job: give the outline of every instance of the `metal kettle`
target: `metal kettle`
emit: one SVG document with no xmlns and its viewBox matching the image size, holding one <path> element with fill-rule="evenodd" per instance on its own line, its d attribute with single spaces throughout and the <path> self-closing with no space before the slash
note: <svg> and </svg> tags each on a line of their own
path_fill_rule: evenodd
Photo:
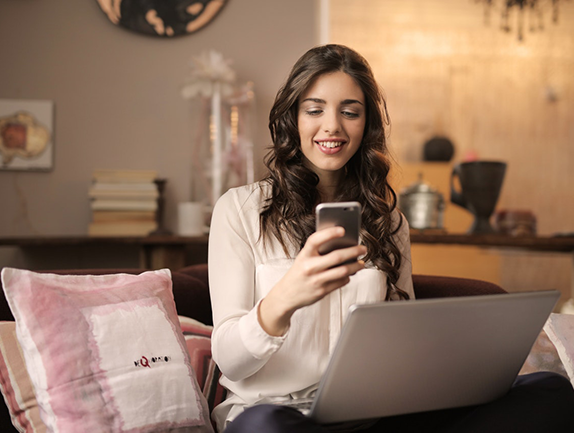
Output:
<svg viewBox="0 0 574 433">
<path fill-rule="evenodd" d="M 401 211 L 405 216 L 411 228 L 418 229 L 442 229 L 445 204 L 444 197 L 440 192 L 423 181 L 422 177 L 422 173 L 419 173 L 418 181 L 403 189 L 400 194 L 398 204 Z"/>
</svg>

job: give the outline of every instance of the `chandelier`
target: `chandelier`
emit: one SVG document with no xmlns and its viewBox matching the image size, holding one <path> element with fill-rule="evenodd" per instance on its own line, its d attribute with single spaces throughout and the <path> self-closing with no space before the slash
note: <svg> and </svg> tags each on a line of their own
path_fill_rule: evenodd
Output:
<svg viewBox="0 0 574 433">
<path fill-rule="evenodd" d="M 551 9 L 552 23 L 557 24 L 559 15 L 559 4 L 560 0 L 502 0 L 501 23 L 501 29 L 506 32 L 512 32 L 511 22 L 516 21 L 518 41 L 524 40 L 524 28 L 526 24 L 531 32 L 540 31 L 544 29 L 544 9 Z M 475 0 L 485 4 L 485 24 L 490 25 L 490 16 L 491 10 L 496 2 L 495 0 Z"/>
</svg>

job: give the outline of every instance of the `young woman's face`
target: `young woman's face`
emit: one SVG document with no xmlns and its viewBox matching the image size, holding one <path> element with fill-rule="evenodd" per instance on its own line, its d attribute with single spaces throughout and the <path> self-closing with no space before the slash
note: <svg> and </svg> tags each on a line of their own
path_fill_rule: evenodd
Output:
<svg viewBox="0 0 574 433">
<path fill-rule="evenodd" d="M 323 179 L 324 175 L 331 176 L 338 173 L 355 153 L 360 146 L 366 122 L 365 100 L 362 90 L 354 80 L 346 73 L 339 71 L 319 76 L 299 98 L 298 125 L 302 152 L 305 158 L 305 164 Z"/>
</svg>

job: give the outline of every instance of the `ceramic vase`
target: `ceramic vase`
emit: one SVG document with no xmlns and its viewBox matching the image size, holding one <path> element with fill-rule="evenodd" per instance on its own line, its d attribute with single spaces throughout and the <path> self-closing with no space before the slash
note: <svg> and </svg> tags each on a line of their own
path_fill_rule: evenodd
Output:
<svg viewBox="0 0 574 433">
<path fill-rule="evenodd" d="M 451 179 L 451 201 L 456 204 L 469 210 L 474 216 L 474 221 L 468 232 L 470 234 L 490 234 L 495 232 L 490 223 L 490 218 L 493 213 L 500 194 L 507 166 L 506 163 L 498 161 L 474 161 L 457 164 L 453 168 Z M 459 192 L 455 187 L 455 178 L 458 178 L 461 188 Z"/>
</svg>

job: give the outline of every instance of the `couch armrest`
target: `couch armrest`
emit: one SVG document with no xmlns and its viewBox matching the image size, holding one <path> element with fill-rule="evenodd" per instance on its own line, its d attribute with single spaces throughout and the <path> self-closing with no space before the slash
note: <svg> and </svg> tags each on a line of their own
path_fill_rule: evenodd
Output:
<svg viewBox="0 0 574 433">
<path fill-rule="evenodd" d="M 178 314 L 192 318 L 201 322 L 207 325 L 213 325 L 212 313 L 207 276 L 207 265 L 194 265 L 177 271 L 172 273 L 173 287 L 174 297 Z"/>
<path fill-rule="evenodd" d="M 447 297 L 466 296 L 496 294 L 508 293 L 499 286 L 493 283 L 480 280 L 454 277 L 434 276 L 427 275 L 413 274 L 413 281 L 415 296 L 418 299 Z"/>
</svg>

